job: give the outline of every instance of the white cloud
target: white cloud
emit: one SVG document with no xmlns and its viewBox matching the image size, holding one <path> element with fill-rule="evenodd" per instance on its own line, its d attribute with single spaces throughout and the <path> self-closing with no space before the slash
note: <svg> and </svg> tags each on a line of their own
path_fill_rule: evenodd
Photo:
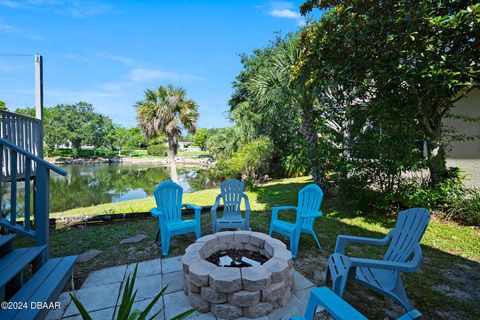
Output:
<svg viewBox="0 0 480 320">
<path fill-rule="evenodd" d="M 297 26 L 302 27 L 306 26 L 306 20 L 302 19 L 299 19 L 297 22 Z"/>
<path fill-rule="evenodd" d="M 9 24 L 4 23 L 0 23 L 0 32 L 6 34 L 12 34 L 24 36 L 33 40 L 39 40 L 43 39 L 43 37 L 36 34 L 32 34 L 22 29 Z"/>
<path fill-rule="evenodd" d="M 295 20 L 297 25 L 301 27 L 305 26 L 306 24 L 305 18 L 296 10 L 298 10 L 293 3 L 289 2 L 271 2 L 266 6 L 266 14 L 275 18 Z"/>
<path fill-rule="evenodd" d="M 301 18 L 301 15 L 297 12 L 295 12 L 289 9 L 274 9 L 270 11 L 269 14 L 270 15 L 274 17 L 292 19 L 297 19 Z"/>
<path fill-rule="evenodd" d="M 0 5 L 10 8 L 16 8 L 20 7 L 20 5 L 17 1 L 3 0 L 1 2 L 0 0 Z"/>
<path fill-rule="evenodd" d="M 97 55 L 101 58 L 107 59 L 119 62 L 125 65 L 129 66 L 133 66 L 138 65 L 137 61 L 131 58 L 123 56 L 115 55 L 103 52 L 101 52 Z"/>
<path fill-rule="evenodd" d="M 99 91 L 92 90 L 90 91 L 73 90 L 55 89 L 49 89 L 44 92 L 45 97 L 51 98 L 60 99 L 59 101 L 66 100 L 68 100 L 68 103 L 72 102 L 81 101 L 91 101 L 97 98 L 107 98 L 116 97 L 119 95 L 111 92 Z"/>
<path fill-rule="evenodd" d="M 129 80 L 137 82 L 153 80 L 158 79 L 164 79 L 185 80 L 202 80 L 202 78 L 193 75 L 187 74 L 178 73 L 167 71 L 156 69 L 138 68 L 131 70 Z"/>
<path fill-rule="evenodd" d="M 118 92 L 124 89 L 130 85 L 130 83 L 128 82 L 109 82 L 102 84 L 101 87 L 104 90 L 110 92 Z"/>
<path fill-rule="evenodd" d="M 111 6 L 105 4 L 101 4 L 94 1 L 68 1 L 66 5 L 57 7 L 53 12 L 63 15 L 65 15 L 80 18 L 102 14 L 111 10 Z"/>
<path fill-rule="evenodd" d="M 52 12 L 57 14 L 80 18 L 97 15 L 110 11 L 112 7 L 106 4 L 100 3 L 96 1 L 87 1 L 69 0 L 65 1 L 59 0 L 20 0 L 16 1 L 10 0 L 0 0 L 0 5 L 12 9 L 36 10 L 40 10 L 48 12 Z"/>
<path fill-rule="evenodd" d="M 23 65 L 16 65 L 8 64 L 2 61 L 0 61 L 0 73 L 4 73 L 17 71 L 23 69 L 24 69 L 25 66 Z"/>
</svg>

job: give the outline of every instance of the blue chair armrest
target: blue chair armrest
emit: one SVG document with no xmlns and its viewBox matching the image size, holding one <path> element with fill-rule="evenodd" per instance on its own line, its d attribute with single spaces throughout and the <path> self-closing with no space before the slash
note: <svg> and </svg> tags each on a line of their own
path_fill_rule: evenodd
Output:
<svg viewBox="0 0 480 320">
<path fill-rule="evenodd" d="M 201 210 L 201 207 L 196 205 L 185 203 L 181 205 L 183 206 L 181 207 L 188 207 L 194 210 Z"/>
<path fill-rule="evenodd" d="M 218 194 L 212 207 L 211 206 L 211 210 L 212 212 L 216 212 L 216 210 L 217 210 L 220 203 L 220 202 L 222 195 L 220 194 Z"/>
<path fill-rule="evenodd" d="M 307 320 L 313 320 L 317 305 L 318 306 L 322 306 L 332 315 L 334 319 L 339 320 L 369 320 L 336 294 L 326 287 L 318 287 L 312 289 L 310 295 L 306 311 L 304 317 Z"/>
<path fill-rule="evenodd" d="M 355 243 L 360 243 L 372 245 L 387 245 L 391 238 L 391 232 L 389 232 L 384 238 L 380 239 L 353 236 L 343 235 L 339 235 L 337 238 L 336 244 L 335 248 L 334 253 L 344 254 L 345 249 L 345 245 L 352 242 Z"/>
<path fill-rule="evenodd" d="M 217 210 L 221 200 L 222 196 L 221 194 L 218 194 L 214 203 L 211 209 L 211 216 L 213 225 L 215 223 L 216 223 L 217 218 L 216 213 Z"/>
<path fill-rule="evenodd" d="M 391 261 L 383 260 L 365 259 L 361 258 L 349 258 L 351 262 L 353 267 L 370 267 L 374 268 L 392 270 L 408 272 L 414 272 L 419 268 L 421 261 L 422 254 L 420 246 L 416 245 L 414 249 L 414 256 L 412 260 L 406 263 L 400 262 Z"/>
<path fill-rule="evenodd" d="M 242 198 L 244 198 L 245 204 L 245 209 L 246 207 L 245 214 L 245 221 L 247 226 L 249 226 L 249 220 L 251 212 L 251 210 L 249 200 L 247 195 L 243 193 Z"/>
<path fill-rule="evenodd" d="M 194 217 L 195 221 L 199 222 L 200 221 L 201 211 L 202 208 L 199 206 L 191 204 L 185 203 L 181 206 L 188 207 L 194 210 Z"/>
<path fill-rule="evenodd" d="M 251 210 L 248 196 L 245 194 L 243 194 L 242 197 L 244 198 L 246 210 L 248 212 L 252 211 Z"/>
<path fill-rule="evenodd" d="M 369 320 L 335 293 L 326 287 L 318 287 L 312 289 L 310 295 L 306 311 L 305 312 L 304 317 L 294 317 L 289 320 L 313 320 L 317 306 L 323 306 L 332 317 L 337 320 Z M 414 320 L 422 316 L 418 310 L 414 309 L 401 316 L 396 320 Z"/>
<path fill-rule="evenodd" d="M 305 215 L 304 218 L 315 218 L 320 217 L 324 215 L 322 211 L 316 211 L 314 212 L 309 212 L 308 215 Z"/>
<path fill-rule="evenodd" d="M 275 207 L 272 207 L 272 221 L 274 220 L 278 220 L 278 215 L 279 211 L 294 210 L 295 210 L 296 212 L 297 208 L 296 206 L 279 206 Z"/>
<path fill-rule="evenodd" d="M 150 211 L 150 212 L 153 218 L 154 217 L 159 217 L 164 215 L 165 214 L 161 211 L 157 209 L 159 208 L 152 208 Z"/>
</svg>

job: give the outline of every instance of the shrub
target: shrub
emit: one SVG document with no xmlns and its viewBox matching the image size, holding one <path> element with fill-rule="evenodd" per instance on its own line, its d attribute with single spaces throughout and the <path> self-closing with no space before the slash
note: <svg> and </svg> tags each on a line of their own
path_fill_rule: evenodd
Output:
<svg viewBox="0 0 480 320">
<path fill-rule="evenodd" d="M 467 188 L 461 183 L 464 177 L 458 168 L 450 168 L 448 172 L 449 178 L 432 187 L 428 184 L 428 180 L 422 181 L 418 179 L 406 178 L 402 178 L 397 189 L 385 191 L 374 189 L 360 183 L 351 183 L 343 185 L 340 190 L 345 197 L 347 203 L 354 208 L 364 211 L 375 210 L 384 211 L 396 211 L 414 207 L 423 207 L 434 211 L 438 214 L 461 223 L 472 225 L 480 225 L 480 190 Z"/>
<path fill-rule="evenodd" d="M 463 194 L 456 198 L 451 202 L 449 206 L 445 211 L 446 217 L 456 219 L 471 225 L 480 225 L 480 189 L 469 189 L 465 188 Z"/>
<path fill-rule="evenodd" d="M 248 143 L 242 147 L 240 151 L 234 153 L 230 159 L 222 160 L 218 161 L 214 168 L 212 168 L 212 176 L 219 178 L 234 178 L 241 179 L 253 188 L 254 182 L 259 181 L 268 173 L 269 166 L 273 155 L 273 145 L 269 138 L 265 137 L 260 137 Z"/>
<path fill-rule="evenodd" d="M 167 156 L 168 152 L 168 147 L 162 144 L 154 144 L 156 145 L 151 145 L 147 147 L 147 152 L 149 155 L 156 156 Z"/>
</svg>

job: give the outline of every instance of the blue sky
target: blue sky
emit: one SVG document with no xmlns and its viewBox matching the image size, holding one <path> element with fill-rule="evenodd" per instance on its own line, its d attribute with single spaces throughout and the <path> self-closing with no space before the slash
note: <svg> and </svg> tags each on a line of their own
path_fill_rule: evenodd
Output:
<svg viewBox="0 0 480 320">
<path fill-rule="evenodd" d="M 110 116 L 115 122 L 128 126 L 136 125 L 134 103 L 142 98 L 144 90 L 171 83 L 185 87 L 189 96 L 198 102 L 200 113 L 199 127 L 222 127 L 229 124 L 225 114 L 228 109 L 227 103 L 232 91 L 231 83 L 241 69 L 238 54 L 266 46 L 276 32 L 286 33 L 298 30 L 305 23 L 298 13 L 300 2 L 243 1 L 125 1 L 0 0 L 0 100 L 4 100 L 11 111 L 17 107 L 34 105 L 34 53 L 38 52 L 44 56 L 44 76 L 45 106 L 82 101 L 91 102 L 97 111 Z M 29 54 L 29 56 L 10 56 L 1 54 Z"/>
</svg>

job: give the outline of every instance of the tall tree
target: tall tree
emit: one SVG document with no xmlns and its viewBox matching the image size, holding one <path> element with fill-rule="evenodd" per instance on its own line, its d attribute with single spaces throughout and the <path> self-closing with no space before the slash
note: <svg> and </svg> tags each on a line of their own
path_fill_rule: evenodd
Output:
<svg viewBox="0 0 480 320">
<path fill-rule="evenodd" d="M 118 149 L 118 155 L 120 158 L 123 147 L 128 143 L 129 139 L 131 139 L 131 134 L 130 130 L 122 126 L 118 125 L 116 125 L 114 131 L 112 132 L 113 134 L 113 142 L 114 146 Z"/>
<path fill-rule="evenodd" d="M 0 101 L 0 111 L 8 111 L 8 109 L 5 102 L 1 100 Z"/>
<path fill-rule="evenodd" d="M 208 136 L 208 129 L 206 128 L 199 128 L 195 134 L 193 138 L 193 141 L 196 146 L 200 147 L 201 150 L 204 151 L 206 147 L 206 143 Z"/>
<path fill-rule="evenodd" d="M 319 157 L 318 146 L 318 133 L 315 127 L 315 123 L 318 106 L 316 97 L 308 87 L 291 82 L 292 66 L 296 64 L 300 55 L 297 35 L 289 35 L 284 39 L 278 38 L 271 47 L 266 49 L 263 53 L 258 54 L 259 59 L 254 67 L 255 72 L 243 75 L 247 80 L 239 79 L 237 81 L 246 81 L 245 90 L 252 108 L 257 109 L 255 113 L 273 113 L 277 116 L 287 118 L 276 122 L 275 127 L 280 121 L 290 127 L 295 128 L 303 139 L 302 143 L 306 145 L 305 152 L 311 174 L 315 182 L 325 187 L 325 173 L 322 169 L 322 162 Z M 279 136 L 279 133 L 272 130 L 269 134 Z M 245 104 L 236 104 L 236 108 L 245 107 Z M 232 100 L 238 100 L 238 96 L 234 96 Z M 233 112 L 234 117 L 240 115 Z M 239 95 L 243 91 L 237 91 Z M 294 131 L 293 135 L 298 134 Z"/>
<path fill-rule="evenodd" d="M 443 120 L 452 111 L 455 102 L 472 90 L 479 87 L 480 50 L 478 32 L 480 28 L 480 4 L 468 0 L 450 1 L 370 0 L 366 1 L 354 0 L 339 1 L 335 0 L 310 0 L 305 2 L 301 9 L 304 14 L 315 8 L 327 11 L 320 20 L 302 31 L 301 44 L 302 55 L 294 70 L 306 86 L 323 87 L 325 81 L 331 81 L 346 91 L 356 88 L 362 88 L 361 92 L 367 92 L 370 98 L 366 105 L 381 120 L 396 115 L 398 124 L 402 121 L 420 127 L 427 143 L 428 163 L 432 186 L 449 176 L 445 161 L 445 133 Z"/>
<path fill-rule="evenodd" d="M 146 140 L 143 134 L 139 128 L 138 127 L 134 127 L 129 129 L 129 134 L 130 136 L 125 145 L 129 152 L 130 158 L 132 155 L 132 151 L 135 149 L 139 149 L 142 144 L 146 144 Z"/>
<path fill-rule="evenodd" d="M 160 133 L 166 136 L 169 149 L 168 155 L 171 172 L 171 177 L 173 181 L 178 181 L 175 159 L 177 152 L 179 139 L 183 128 L 193 134 L 196 130 L 196 123 L 199 117 L 198 107 L 195 101 L 186 97 L 186 90 L 180 87 L 175 88 L 172 84 L 165 86 L 160 86 L 156 89 L 146 89 L 144 99 L 136 103 L 137 118 L 140 127 L 147 138 L 152 138 L 157 137 Z"/>
</svg>

